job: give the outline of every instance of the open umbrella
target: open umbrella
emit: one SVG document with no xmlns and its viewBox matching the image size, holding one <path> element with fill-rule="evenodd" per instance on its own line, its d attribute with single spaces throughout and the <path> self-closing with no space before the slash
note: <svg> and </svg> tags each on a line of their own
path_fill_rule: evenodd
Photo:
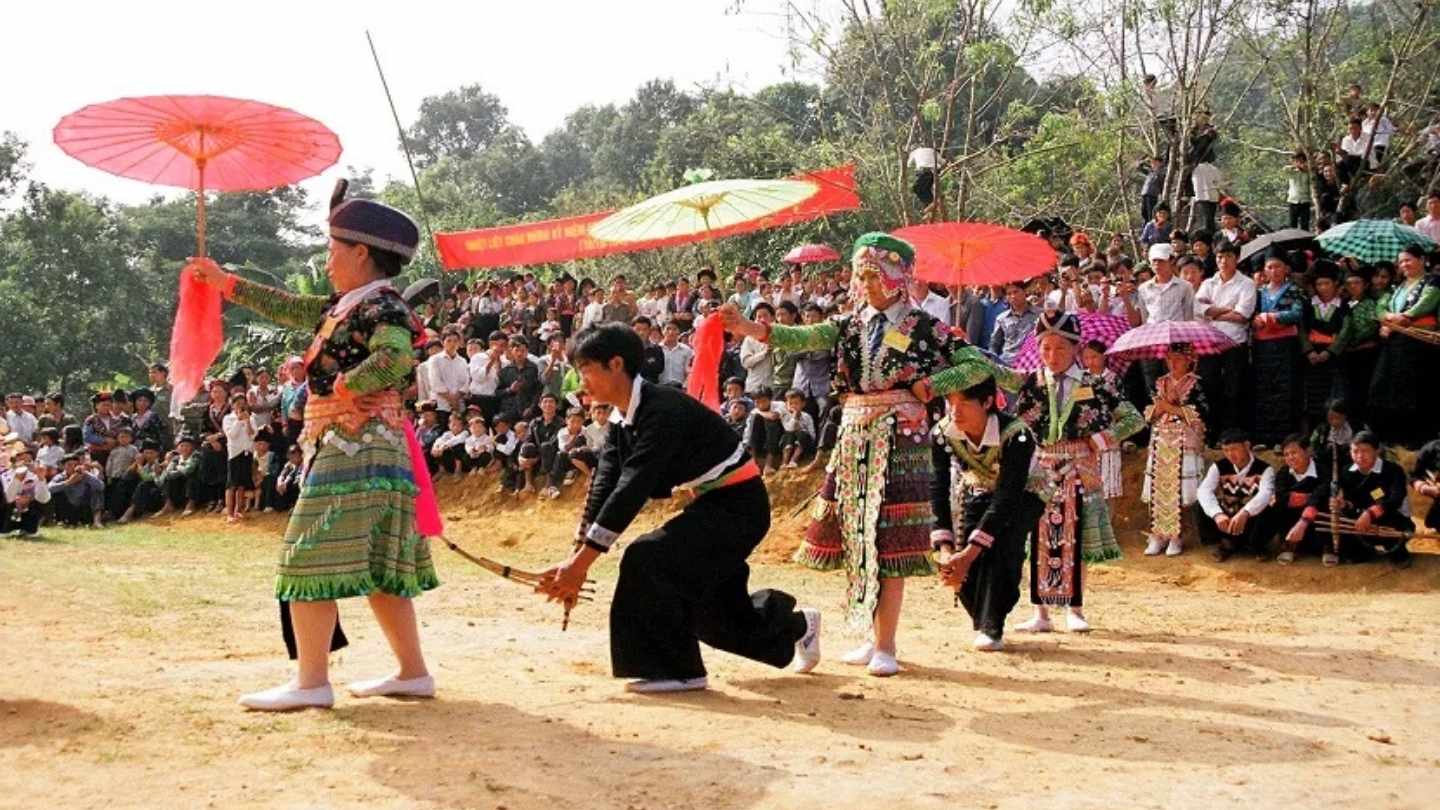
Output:
<svg viewBox="0 0 1440 810">
<path fill-rule="evenodd" d="M 992 285 L 1029 279 L 1054 268 L 1057 260 L 1055 252 L 1046 240 L 1032 234 L 1002 226 L 984 223 L 949 222 L 905 227 L 892 233 L 915 247 L 915 273 L 919 279 L 949 285 Z"/>
<path fill-rule="evenodd" d="M 441 290 L 439 279 L 427 278 L 415 282 L 406 287 L 402 294 L 402 298 L 413 307 L 417 307 L 440 296 Z"/>
<path fill-rule="evenodd" d="M 589 231 L 592 238 L 608 242 L 636 242 L 690 236 L 705 237 L 717 231 L 763 220 L 767 216 L 802 203 L 820 191 L 818 183 L 799 179 L 780 179 L 770 180 L 736 179 L 704 182 L 682 187 L 620 210 L 591 226 Z"/>
<path fill-rule="evenodd" d="M 1209 323 L 1198 321 L 1160 321 L 1148 323 L 1133 329 L 1120 336 L 1110 348 L 1109 355 L 1131 359 L 1156 359 L 1163 358 L 1173 343 L 1190 343 L 1199 356 L 1218 354 L 1231 348 L 1235 345 L 1231 339 Z"/>
<path fill-rule="evenodd" d="M 1243 263 L 1273 247 L 1289 250 L 1303 249 L 1312 245 L 1316 238 L 1314 233 L 1305 230 L 1292 228 L 1286 228 L 1259 236 L 1244 244 L 1239 254 L 1239 262 Z"/>
<path fill-rule="evenodd" d="M 335 163 L 342 149 L 337 137 L 319 122 L 288 109 L 253 101 L 223 97 L 178 95 L 123 98 L 83 108 L 64 117 L 53 130 L 55 144 L 80 161 L 113 174 L 150 183 L 195 189 L 197 205 L 197 255 L 205 256 L 205 191 L 260 190 L 293 183 L 321 172 Z M 176 410 L 193 397 L 222 344 L 219 292 L 186 274 L 181 278 L 179 304 L 171 342 L 170 369 L 174 383 L 173 406 Z"/>
<path fill-rule="evenodd" d="M 1394 261 L 1400 249 L 1410 245 L 1417 245 L 1428 251 L 1436 249 L 1436 242 L 1417 229 L 1392 220 L 1365 219 L 1348 222 L 1335 226 L 1320 234 L 1317 240 L 1322 248 L 1333 254 L 1351 257 L 1363 263 L 1372 264 L 1384 261 Z"/>
<path fill-rule="evenodd" d="M 1111 348 L 1118 338 L 1131 328 L 1127 319 L 1122 316 L 1105 313 L 1097 313 L 1082 312 L 1077 314 L 1080 325 L 1081 344 L 1096 340 Z M 1027 371 L 1039 369 L 1042 365 L 1036 340 L 1033 334 L 1026 337 L 1012 365 L 1015 369 Z M 1127 358 L 1119 356 L 1112 351 L 1107 351 L 1106 359 L 1108 367 L 1118 375 L 1124 373 L 1131 361 Z"/>
<path fill-rule="evenodd" d="M 794 248 L 786 254 L 782 260 L 786 264 L 799 265 L 839 261 L 841 256 L 834 248 L 823 244 L 806 244 Z"/>
</svg>

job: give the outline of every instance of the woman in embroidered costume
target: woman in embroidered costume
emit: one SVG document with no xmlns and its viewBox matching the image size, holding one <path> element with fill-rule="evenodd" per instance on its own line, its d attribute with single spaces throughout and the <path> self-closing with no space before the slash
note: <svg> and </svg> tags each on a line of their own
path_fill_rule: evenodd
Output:
<svg viewBox="0 0 1440 810">
<path fill-rule="evenodd" d="M 998 411 L 995 369 L 978 350 L 968 346 L 956 353 L 954 367 L 937 375 L 935 385 L 956 390 L 946 395 L 948 414 L 936 423 L 933 456 L 935 482 L 932 491 L 932 507 L 937 517 L 930 537 L 939 557 L 942 582 L 957 591 L 957 599 L 970 615 L 977 634 L 972 646 L 981 652 L 1002 650 L 1005 619 L 1017 603 L 1027 539 L 1035 529 L 1045 505 L 1026 487 L 1036 443 L 1024 421 Z"/>
<path fill-rule="evenodd" d="M 1253 343 L 1252 347 L 1253 367 L 1257 383 L 1255 409 L 1255 438 L 1258 443 L 1278 446 L 1299 421 L 1303 397 L 1300 360 L 1301 349 L 1300 332 L 1304 311 L 1304 303 L 1300 290 L 1289 278 L 1291 266 L 1284 253 L 1273 251 L 1265 258 L 1264 271 L 1268 283 L 1258 286 L 1256 313 L 1252 322 Z"/>
<path fill-rule="evenodd" d="M 1345 395 L 1345 380 L 1337 353 L 1333 351 L 1337 338 L 1344 328 L 1348 312 L 1340 292 L 1340 267 L 1330 260 L 1321 260 L 1315 263 L 1310 272 L 1314 293 L 1305 305 L 1302 336 L 1305 414 L 1307 428 L 1313 429 L 1325 422 L 1328 403 Z"/>
<path fill-rule="evenodd" d="M 1433 397 L 1437 387 L 1432 381 L 1438 352 L 1431 344 L 1392 330 L 1392 325 L 1437 330 L 1437 316 L 1440 312 L 1440 284 L 1427 275 L 1424 253 L 1419 247 L 1407 247 L 1399 252 L 1397 259 L 1399 274 L 1396 285 L 1382 294 L 1378 302 L 1381 347 L 1369 394 L 1370 411 L 1373 415 L 1370 421 L 1385 442 L 1416 448 L 1435 435 L 1437 409 Z"/>
<path fill-rule="evenodd" d="M 1145 555 L 1177 556 L 1183 552 L 1182 528 L 1183 511 L 1196 502 L 1199 481 L 1204 474 L 1204 444 L 1208 407 L 1199 378 L 1192 370 L 1195 364 L 1195 349 L 1190 343 L 1171 344 L 1166 359 L 1169 373 L 1157 380 L 1151 404 L 1143 413 L 1151 428 L 1151 438 L 1141 499 L 1150 504 L 1151 528 Z"/>
<path fill-rule="evenodd" d="M 1144 418 L 1102 378 L 1083 370 L 1076 360 L 1081 325 L 1072 313 L 1046 312 L 1037 322 L 1035 331 L 1043 368 L 1025 375 L 1018 388 L 1016 414 L 1029 425 L 1040 445 L 1029 485 L 1045 504 L 1029 557 L 1031 601 L 1036 607 L 1035 617 L 1015 629 L 1022 632 L 1051 632 L 1049 606 L 1068 607 L 1067 630 L 1085 633 L 1091 628 L 1083 615 L 1083 563 L 1117 559 L 1122 556 L 1112 528 L 1100 470 L 1102 453 L 1144 429 Z M 936 394 L 945 393 L 943 384 L 931 383 Z"/>
<path fill-rule="evenodd" d="M 355 696 L 396 695 L 431 697 L 435 688 L 422 656 L 412 598 L 438 584 L 427 541 L 416 533 L 414 460 L 403 420 L 401 392 L 408 386 L 415 362 L 412 346 L 424 329 L 389 281 L 413 255 L 420 236 L 415 223 L 401 211 L 367 200 L 343 200 L 343 189 L 332 202 L 327 272 L 339 296 L 298 296 L 226 274 L 210 259 L 193 260 L 188 269 L 238 303 L 284 325 L 317 330 L 304 360 L 310 383 L 302 439 L 308 464 L 301 493 L 289 521 L 280 557 L 275 595 L 289 604 L 298 648 L 298 677 L 284 686 L 243 696 L 240 704 L 260 711 L 332 706 L 333 694 L 328 681 L 328 651 L 338 615 L 335 600 L 365 595 L 400 664 L 395 676 L 350 685 Z"/>
<path fill-rule="evenodd" d="M 784 352 L 833 351 L 836 359 L 834 389 L 843 400 L 841 426 L 811 527 L 797 555 L 798 562 L 820 570 L 846 569 L 848 614 L 851 625 L 868 631 L 871 640 L 841 659 L 851 664 L 867 666 L 871 675 L 886 676 L 897 673 L 895 638 L 902 604 L 904 577 L 933 575 L 936 569 L 930 554 L 929 532 L 933 519 L 930 502 L 932 476 L 927 407 L 910 392 L 913 384 L 948 366 L 951 353 L 963 344 L 932 316 L 910 304 L 907 291 L 915 251 L 909 244 L 882 232 L 860 236 L 852 254 L 851 313 L 824 323 L 801 326 L 761 325 L 745 319 L 733 305 L 722 309 L 728 331 L 769 342 L 772 347 Z"/>
</svg>

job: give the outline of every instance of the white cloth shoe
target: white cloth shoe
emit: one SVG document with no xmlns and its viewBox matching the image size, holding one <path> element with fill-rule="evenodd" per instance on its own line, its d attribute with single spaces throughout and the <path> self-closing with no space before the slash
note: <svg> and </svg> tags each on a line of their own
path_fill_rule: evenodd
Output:
<svg viewBox="0 0 1440 810">
<path fill-rule="evenodd" d="M 1161 554 L 1165 549 L 1165 544 L 1161 539 L 1151 536 L 1144 551 L 1144 556 L 1156 556 Z"/>
<path fill-rule="evenodd" d="M 696 678 L 679 680 L 673 679 L 641 680 L 631 681 L 625 685 L 625 691 L 633 693 L 647 694 L 695 691 L 708 689 L 708 679 L 704 676 Z"/>
<path fill-rule="evenodd" d="M 870 675 L 878 677 L 889 677 L 899 673 L 899 665 L 894 655 L 876 649 L 867 665 L 867 671 Z"/>
<path fill-rule="evenodd" d="M 355 682 L 348 685 L 349 692 L 356 697 L 368 697 L 383 696 L 433 698 L 435 693 L 435 684 L 433 676 L 427 675 L 416 678 L 403 680 L 391 677 Z"/>
<path fill-rule="evenodd" d="M 821 616 L 820 611 L 812 608 L 804 608 L 800 611 L 805 618 L 807 626 L 806 634 L 796 642 L 796 650 L 794 671 L 798 673 L 808 673 L 814 670 L 821 660 L 820 636 L 821 624 Z"/>
<path fill-rule="evenodd" d="M 307 708 L 332 708 L 334 701 L 333 690 L 329 684 L 311 689 L 300 689 L 294 680 L 284 685 L 267 690 L 243 695 L 239 698 L 239 704 L 248 709 L 259 711 L 289 711 Z"/>
<path fill-rule="evenodd" d="M 841 657 L 841 661 L 846 664 L 854 666 L 865 666 L 869 664 L 875 654 L 875 648 L 873 642 L 866 642 L 865 644 L 852 650 Z"/>
<path fill-rule="evenodd" d="M 1172 557 L 1179 556 L 1183 553 L 1183 541 L 1178 538 L 1170 540 L 1165 551 L 1166 556 Z"/>
<path fill-rule="evenodd" d="M 989 652 L 995 652 L 1002 651 L 1004 647 L 1003 639 L 994 639 L 987 634 L 982 632 L 977 634 L 972 645 L 976 651 Z"/>
<path fill-rule="evenodd" d="M 1030 620 L 1015 626 L 1013 629 L 1015 632 L 1028 633 L 1048 633 L 1053 632 L 1053 625 L 1049 619 L 1036 616 Z"/>
<path fill-rule="evenodd" d="M 1066 630 L 1070 633 L 1089 633 L 1092 629 L 1090 625 L 1083 616 L 1072 611 L 1067 614 L 1067 621 Z"/>
</svg>

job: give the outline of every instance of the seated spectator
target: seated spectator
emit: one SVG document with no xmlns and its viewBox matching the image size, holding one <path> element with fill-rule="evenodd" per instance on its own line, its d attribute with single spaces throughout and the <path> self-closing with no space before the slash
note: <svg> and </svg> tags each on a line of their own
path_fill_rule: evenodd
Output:
<svg viewBox="0 0 1440 810">
<path fill-rule="evenodd" d="M 1379 438 L 1372 432 L 1367 430 L 1356 434 L 1350 446 L 1351 465 L 1341 473 L 1337 492 L 1329 481 L 1322 481 L 1301 520 L 1292 529 L 1287 541 L 1297 540 L 1322 511 L 1327 511 L 1333 519 L 1342 518 L 1354 521 L 1355 532 L 1341 532 L 1339 555 L 1328 549 L 1322 559 L 1328 567 L 1344 561 L 1355 562 L 1366 561 L 1387 555 L 1394 566 L 1407 569 L 1412 562 L 1405 538 L 1391 539 L 1364 534 L 1373 527 L 1385 527 L 1409 533 L 1414 531 L 1408 497 L 1408 482 L 1404 469 L 1394 462 L 1387 463 L 1381 458 Z"/>
<path fill-rule="evenodd" d="M 495 443 L 484 417 L 479 415 L 474 415 L 468 421 L 468 432 L 464 445 L 466 468 L 471 475 L 476 475 L 492 466 L 495 458 Z"/>
<path fill-rule="evenodd" d="M 522 423 L 506 412 L 496 416 L 494 427 L 495 454 L 500 466 L 501 476 L 499 491 L 503 493 L 519 491 L 519 482 L 522 478 L 519 467 L 519 456 L 521 444 L 512 428 L 512 424 L 517 426 Z"/>
<path fill-rule="evenodd" d="M 131 485 L 133 494 L 129 506 L 119 519 L 119 523 L 124 524 L 158 512 L 165 505 L 165 496 L 159 482 L 165 466 L 160 455 L 160 443 L 152 438 L 147 438 L 141 444 L 140 455 L 130 473 L 134 480 Z"/>
<path fill-rule="evenodd" d="M 1412 487 L 1417 495 L 1432 500 L 1424 520 L 1425 527 L 1431 531 L 1440 532 L 1440 437 L 1425 444 L 1417 454 L 1412 477 Z"/>
<path fill-rule="evenodd" d="M 754 399 L 746 395 L 744 389 L 744 381 L 738 377 L 731 377 L 725 380 L 723 387 L 724 399 L 722 400 L 721 413 L 728 413 L 730 405 L 737 402 L 741 404 L 747 416 L 754 407 Z"/>
<path fill-rule="evenodd" d="M 38 430 L 39 444 L 35 454 L 36 470 L 47 481 L 62 465 L 65 452 L 59 443 L 60 431 L 54 427 L 45 427 Z"/>
<path fill-rule="evenodd" d="M 555 438 L 555 459 L 549 474 L 549 485 L 544 493 L 547 498 L 554 499 L 560 496 L 562 487 L 574 481 L 579 474 L 585 474 L 587 481 L 598 463 L 598 454 L 602 447 L 591 447 L 585 428 L 585 412 L 578 408 L 571 408 L 566 415 L 564 426 Z"/>
<path fill-rule="evenodd" d="M 182 510 L 182 516 L 193 514 L 194 503 L 192 499 L 199 485 L 198 477 L 200 457 L 195 451 L 195 438 L 188 434 L 181 434 L 178 438 L 176 448 L 165 456 L 165 462 L 158 483 L 166 499 L 157 516 L 169 515 L 173 510 Z"/>
<path fill-rule="evenodd" d="M 539 461 L 536 470 L 538 480 L 548 480 L 554 466 L 557 453 L 556 438 L 565 425 L 565 418 L 560 415 L 558 397 L 547 392 L 540 397 L 540 414 L 530 422 L 528 443 L 538 449 Z"/>
<path fill-rule="evenodd" d="M 429 455 L 435 459 L 439 469 L 437 477 L 448 473 L 458 478 L 463 476 L 470 468 L 465 449 L 465 443 L 469 436 L 469 431 L 461 413 L 455 412 L 449 415 L 447 430 L 437 437 L 431 446 Z"/>
<path fill-rule="evenodd" d="M 1263 555 L 1268 539 L 1265 528 L 1274 490 L 1274 470 L 1264 461 L 1253 455 L 1248 435 L 1237 429 L 1231 429 L 1221 437 L 1222 458 L 1211 465 L 1197 492 L 1197 523 L 1202 544 L 1216 544 L 1211 556 L 1218 562 L 1226 561 L 1237 549 L 1246 548 Z"/>
<path fill-rule="evenodd" d="M 1303 434 L 1293 434 L 1283 439 L 1282 448 L 1285 465 L 1276 472 L 1275 481 L 1274 523 L 1279 536 L 1281 550 L 1276 559 L 1279 564 L 1289 564 L 1293 562 L 1298 551 L 1319 552 L 1322 541 L 1308 524 L 1303 531 L 1296 533 L 1294 541 L 1290 540 L 1291 528 L 1301 521 L 1313 495 L 1321 483 L 1320 473 Z"/>
<path fill-rule="evenodd" d="M 834 448 L 838 440 L 838 434 L 843 412 L 843 406 L 841 401 L 837 399 L 828 401 L 826 409 L 821 413 L 817 444 L 817 452 L 813 461 L 804 469 L 808 471 L 826 468 L 829 454 Z"/>
<path fill-rule="evenodd" d="M 778 468 L 778 460 L 780 440 L 783 430 L 780 419 L 781 415 L 778 409 L 773 408 L 772 395 L 770 389 L 758 389 L 753 392 L 755 407 L 748 420 L 744 441 L 751 454 L 766 475 L 773 474 Z"/>
<path fill-rule="evenodd" d="M 1326 407 L 1325 420 L 1319 424 L 1311 434 L 1307 448 L 1312 458 L 1317 463 L 1318 475 L 1325 481 L 1331 480 L 1331 469 L 1338 459 L 1342 467 L 1349 462 L 1350 444 L 1359 430 L 1365 430 L 1363 425 L 1357 428 L 1349 423 L 1349 406 L 1345 401 L 1339 398 L 1330 400 Z"/>
<path fill-rule="evenodd" d="M 782 429 L 779 445 L 782 456 L 782 468 L 799 468 L 801 461 L 809 461 L 815 451 L 817 439 L 814 421 L 806 409 L 806 397 L 800 391 L 792 389 L 786 393 L 786 407 L 780 419 Z"/>
<path fill-rule="evenodd" d="M 115 432 L 116 444 L 107 455 L 104 468 L 106 495 L 106 510 L 112 518 L 118 518 L 128 510 L 138 478 L 130 479 L 141 451 L 133 442 L 133 429 L 128 425 L 122 425 Z"/>
<path fill-rule="evenodd" d="M 52 478 L 48 485 L 52 501 L 55 505 L 55 518 L 60 524 L 68 526 L 92 526 L 97 529 L 104 527 L 103 518 L 105 506 L 104 496 L 105 488 L 101 468 L 93 462 L 85 461 L 80 453 L 65 456 L 62 471 Z"/>
<path fill-rule="evenodd" d="M 291 510 L 298 499 L 303 483 L 303 452 L 299 446 L 293 445 L 288 449 L 286 463 L 282 466 L 276 476 L 274 489 L 275 495 L 274 505 L 276 510 L 282 512 Z"/>
<path fill-rule="evenodd" d="M 431 453 L 435 443 L 444 432 L 445 428 L 439 421 L 438 407 L 435 402 L 427 400 L 417 403 L 420 420 L 416 427 L 417 439 L 424 453 L 428 468 L 433 476 L 439 472 L 439 460 Z"/>
<path fill-rule="evenodd" d="M 38 536 L 42 518 L 42 507 L 51 501 L 51 491 L 46 482 L 31 465 L 28 450 L 13 455 L 11 468 L 0 472 L 0 488 L 3 492 L 4 508 L 0 516 L 0 534 L 15 534 L 27 537 Z"/>
</svg>

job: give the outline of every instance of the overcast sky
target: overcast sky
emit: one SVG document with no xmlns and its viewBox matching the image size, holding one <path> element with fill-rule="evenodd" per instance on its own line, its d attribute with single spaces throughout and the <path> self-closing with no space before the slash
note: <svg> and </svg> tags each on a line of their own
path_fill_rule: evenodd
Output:
<svg viewBox="0 0 1440 810">
<path fill-rule="evenodd" d="M 0 49 L 0 130 L 16 131 L 28 144 L 33 177 L 56 187 L 85 190 L 128 202 L 141 202 L 160 189 L 85 167 L 52 145 L 51 130 L 62 116 L 86 105 L 128 95 L 209 94 L 249 98 L 288 107 L 320 120 L 337 133 L 344 148 L 338 165 L 306 185 L 317 205 L 346 165 L 376 168 L 377 178 L 409 176 L 363 32 L 372 32 L 401 118 L 409 125 L 422 98 L 474 82 L 500 97 L 514 120 L 537 142 L 582 103 L 624 102 L 649 78 L 671 78 L 684 89 L 719 83 L 750 91 L 787 78 L 788 58 L 778 16 L 779 0 L 747 0 L 741 14 L 726 14 L 735 0 L 537 0 L 448 3 L 431 0 L 324 2 L 305 0 L 216 3 L 212 2 L 21 2 L 5 9 L 7 35 Z"/>
</svg>

